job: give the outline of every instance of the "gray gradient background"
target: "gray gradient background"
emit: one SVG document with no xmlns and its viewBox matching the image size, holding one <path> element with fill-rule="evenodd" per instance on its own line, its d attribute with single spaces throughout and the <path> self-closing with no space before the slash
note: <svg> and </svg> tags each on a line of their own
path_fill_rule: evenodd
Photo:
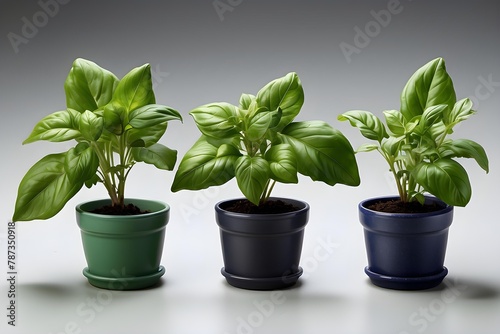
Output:
<svg viewBox="0 0 500 334">
<path fill-rule="evenodd" d="M 362 270 L 366 263 L 361 225 L 357 221 L 357 203 L 364 198 L 395 193 L 382 160 L 375 153 L 358 155 L 362 184 L 357 188 L 338 186 L 332 188 L 301 177 L 299 185 L 278 185 L 273 194 L 307 200 L 313 208 L 304 243 L 302 263 L 306 272 L 298 288 L 284 291 L 284 303 L 274 304 L 270 313 L 259 317 L 257 304 L 270 300 L 270 293 L 239 290 L 228 286 L 219 272 L 222 262 L 217 228 L 213 216 L 213 205 L 219 200 L 240 196 L 234 182 L 202 192 L 169 192 L 173 174 L 145 166 L 134 166 L 126 194 L 131 197 L 155 198 L 170 203 L 172 210 L 162 264 L 168 269 L 159 288 L 136 292 L 114 292 L 105 296 L 87 284 L 80 271 L 85 265 L 73 209 L 78 202 L 106 196 L 103 188 L 84 189 L 52 220 L 18 224 L 18 328 L 7 327 L 4 312 L 0 313 L 2 333 L 61 333 L 73 322 L 82 333 L 238 333 L 240 320 L 255 321 L 248 333 L 498 333 L 500 326 L 500 242 L 500 222 L 495 213 L 498 201 L 499 169 L 500 42 L 500 4 L 496 1 L 401 1 L 402 12 L 392 16 L 390 22 L 348 64 L 339 47 L 340 42 L 354 44 L 355 26 L 362 28 L 374 19 L 369 11 L 387 9 L 387 1 L 242 1 L 220 19 L 211 1 L 69 1 L 15 54 L 7 36 L 10 31 L 20 35 L 24 16 L 29 20 L 42 8 L 34 1 L 0 1 L 0 129 L 3 157 L 1 167 L 2 183 L 0 220 L 7 222 L 12 214 L 18 184 L 27 169 L 45 154 L 68 149 L 70 144 L 35 143 L 24 147 L 20 144 L 40 118 L 65 106 L 63 83 L 75 57 L 89 58 L 121 77 L 131 68 L 149 62 L 160 75 L 156 83 L 157 102 L 177 108 L 185 117 L 184 124 L 172 122 L 162 142 L 184 154 L 199 135 L 188 111 L 207 102 L 224 101 L 236 104 L 241 92 L 254 93 L 268 81 L 295 70 L 302 80 L 306 98 L 300 119 L 323 119 L 343 131 L 355 147 L 365 142 L 356 130 L 336 120 L 337 115 L 349 109 L 368 109 L 380 115 L 383 109 L 399 109 L 399 92 L 413 71 L 438 55 L 445 58 L 459 98 L 473 97 L 479 113 L 459 128 L 455 134 L 481 142 L 490 156 L 491 173 L 487 175 L 472 161 L 464 161 L 473 185 L 473 197 L 467 208 L 457 208 L 451 229 L 446 265 L 451 272 L 441 287 L 424 292 L 403 292 L 383 290 L 370 285 Z M 96 306 L 94 318 L 77 310 L 91 310 L 86 304 L 90 298 L 112 297 Z M 0 263 L 5 263 L 6 229 L 2 223 Z M 0 306 L 7 303 L 6 281 L 1 279 Z M 426 318 L 419 313 L 427 308 L 432 312 Z M 497 84 L 487 87 L 482 82 L 489 79 Z M 335 246 L 325 249 L 322 245 L 329 242 Z"/>
</svg>

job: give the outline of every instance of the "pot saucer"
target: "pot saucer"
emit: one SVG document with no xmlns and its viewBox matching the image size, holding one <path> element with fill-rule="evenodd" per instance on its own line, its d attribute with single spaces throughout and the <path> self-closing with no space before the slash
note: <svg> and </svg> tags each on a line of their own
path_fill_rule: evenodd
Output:
<svg viewBox="0 0 500 334">
<path fill-rule="evenodd" d="M 435 287 L 440 284 L 448 272 L 447 268 L 443 266 L 443 270 L 437 274 L 428 276 L 416 277 L 395 277 L 376 273 L 370 270 L 368 266 L 364 270 L 369 277 L 372 283 L 377 286 L 390 289 L 403 290 L 420 290 L 429 289 Z"/>
<path fill-rule="evenodd" d="M 92 274 L 87 267 L 83 269 L 83 274 L 88 280 L 90 284 L 96 287 L 105 289 L 114 290 L 132 290 L 143 289 L 155 285 L 159 280 L 165 273 L 165 269 L 163 266 L 159 266 L 158 271 L 150 275 L 141 276 L 137 277 L 105 277 Z"/>
<path fill-rule="evenodd" d="M 298 267 L 298 272 L 278 277 L 264 278 L 256 278 L 236 276 L 225 271 L 225 266 L 221 270 L 222 275 L 224 276 L 229 284 L 235 287 L 252 290 L 270 290 L 281 289 L 289 287 L 294 285 L 303 273 L 303 269 L 300 267 Z"/>
</svg>

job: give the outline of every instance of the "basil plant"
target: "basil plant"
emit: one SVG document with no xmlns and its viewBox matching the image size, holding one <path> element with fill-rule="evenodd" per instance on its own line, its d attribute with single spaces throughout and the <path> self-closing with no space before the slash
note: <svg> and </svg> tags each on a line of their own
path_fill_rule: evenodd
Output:
<svg viewBox="0 0 500 334">
<path fill-rule="evenodd" d="M 20 183 L 13 217 L 14 221 L 50 218 L 59 212 L 70 199 L 85 185 L 89 187 L 101 182 L 106 189 L 113 206 L 124 206 L 124 194 L 126 181 L 130 171 L 136 162 L 144 162 L 165 170 L 172 170 L 176 162 L 177 152 L 157 142 L 166 131 L 168 120 L 182 120 L 180 115 L 176 110 L 156 103 L 152 85 L 150 64 L 146 64 L 133 69 L 120 80 L 112 73 L 87 60 L 76 58 L 64 84 L 66 96 L 66 109 L 50 114 L 38 122 L 24 144 L 42 140 L 53 142 L 75 141 L 75 146 L 65 152 L 47 155 L 32 166 Z"/>
<path fill-rule="evenodd" d="M 470 99 L 466 98 L 457 101 L 453 84 L 441 57 L 429 62 L 415 72 L 405 86 L 401 94 L 401 110 L 384 110 L 385 123 L 375 115 L 367 111 L 357 110 L 348 111 L 337 118 L 342 121 L 349 121 L 351 125 L 358 128 L 363 136 L 375 142 L 363 145 L 356 152 L 378 151 L 387 162 L 394 177 L 401 201 L 406 202 L 417 200 L 422 204 L 425 200 L 424 193 L 430 193 L 451 206 L 466 206 L 471 197 L 472 191 L 468 174 L 462 165 L 457 162 L 455 158 L 473 158 L 481 168 L 488 172 L 488 158 L 482 146 L 472 140 L 451 138 L 455 127 L 475 113 Z"/>
<path fill-rule="evenodd" d="M 315 181 L 322 181 L 332 186 L 338 183 L 354 186 L 359 185 L 360 181 L 353 148 L 348 141 L 341 133 L 323 121 L 312 121 L 292 122 L 299 113 L 304 101 L 304 94 L 300 79 L 296 73 L 290 73 L 283 77 L 272 81 L 263 87 L 256 95 L 242 94 L 238 106 L 223 102 L 207 104 L 194 109 L 190 113 L 201 133 L 201 137 L 187 152 L 180 163 L 172 185 L 172 191 L 176 192 L 182 189 L 197 190 L 224 184 L 235 177 L 239 188 L 245 197 L 254 204 L 258 205 L 268 200 L 276 182 L 289 183 L 298 183 L 298 173 L 308 176 Z"/>
</svg>

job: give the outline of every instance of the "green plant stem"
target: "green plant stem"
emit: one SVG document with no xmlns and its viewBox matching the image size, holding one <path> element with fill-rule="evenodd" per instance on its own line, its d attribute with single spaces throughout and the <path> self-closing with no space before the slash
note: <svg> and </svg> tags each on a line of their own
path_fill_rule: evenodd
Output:
<svg viewBox="0 0 500 334">
<path fill-rule="evenodd" d="M 110 167 L 106 158 L 106 154 L 104 153 L 96 142 L 91 142 L 91 145 L 94 151 L 97 155 L 99 160 L 99 165 L 103 178 L 103 183 L 111 199 L 113 205 L 119 203 L 118 197 L 115 190 L 114 183 L 108 172 Z"/>
<path fill-rule="evenodd" d="M 261 198 L 260 202 L 261 204 L 266 202 L 269 198 L 276 183 L 276 181 L 274 180 L 269 179 L 267 182 L 266 186 L 264 189 L 263 195 Z"/>
</svg>

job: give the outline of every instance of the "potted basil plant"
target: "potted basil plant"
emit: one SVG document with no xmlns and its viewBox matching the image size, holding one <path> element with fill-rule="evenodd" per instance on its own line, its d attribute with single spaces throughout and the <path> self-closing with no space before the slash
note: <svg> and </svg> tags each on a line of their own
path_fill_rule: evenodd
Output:
<svg viewBox="0 0 500 334">
<path fill-rule="evenodd" d="M 414 73 L 406 84 L 401 94 L 401 110 L 384 110 L 385 123 L 369 111 L 351 110 L 339 116 L 339 120 L 348 122 L 360 130 L 361 134 L 373 142 L 361 146 L 356 152 L 378 151 L 388 164 L 400 195 L 363 200 L 359 205 L 359 214 L 364 230 L 368 261 L 365 271 L 375 285 L 387 288 L 409 290 L 425 289 L 439 285 L 448 272 L 444 263 L 449 227 L 452 223 L 454 206 L 466 207 L 471 197 L 472 191 L 468 173 L 455 158 L 472 158 L 488 173 L 488 158 L 482 146 L 472 140 L 451 138 L 456 127 L 475 113 L 470 99 L 466 98 L 457 101 L 453 84 L 442 58 L 436 58 L 423 66 Z"/>
<path fill-rule="evenodd" d="M 160 265 L 166 226 L 169 216 L 169 205 L 160 201 L 126 198 L 124 194 L 127 178 L 133 166 L 138 162 L 144 162 L 165 170 L 172 170 L 176 162 L 177 152 L 157 142 L 165 132 L 169 121 L 182 119 L 176 110 L 156 103 L 152 85 L 150 64 L 146 64 L 133 69 L 120 80 L 112 73 L 87 60 L 76 58 L 64 84 L 66 96 L 66 109 L 50 114 L 38 122 L 24 144 L 42 140 L 54 142 L 75 141 L 75 146 L 65 152 L 46 155 L 30 168 L 20 183 L 13 217 L 13 221 L 25 221 L 50 218 L 57 214 L 64 206 L 84 185 L 90 188 L 99 183 L 103 184 L 110 198 L 83 203 L 76 207 L 77 221 L 81 231 L 84 250 L 88 266 L 83 272 L 92 285 L 103 288 L 125 290 L 142 288 L 156 284 L 166 269 Z"/>
<path fill-rule="evenodd" d="M 299 173 L 332 186 L 338 183 L 355 186 L 360 183 L 353 147 L 342 134 L 323 121 L 309 121 L 293 122 L 304 102 L 304 94 L 301 82 L 296 73 L 290 73 L 265 85 L 256 95 L 242 94 L 238 106 L 223 102 L 206 104 L 190 111 L 202 136 L 186 153 L 180 163 L 172 185 L 173 192 L 184 189 L 195 190 L 221 185 L 235 178 L 244 198 L 221 201 L 215 205 L 216 219 L 220 229 L 224 266 L 221 271 L 229 284 L 241 288 L 262 290 L 283 288 L 295 284 L 303 271 L 299 264 L 305 225 L 308 221 L 309 203 L 294 199 L 271 197 L 271 193 L 276 183 L 297 183 Z"/>
</svg>

